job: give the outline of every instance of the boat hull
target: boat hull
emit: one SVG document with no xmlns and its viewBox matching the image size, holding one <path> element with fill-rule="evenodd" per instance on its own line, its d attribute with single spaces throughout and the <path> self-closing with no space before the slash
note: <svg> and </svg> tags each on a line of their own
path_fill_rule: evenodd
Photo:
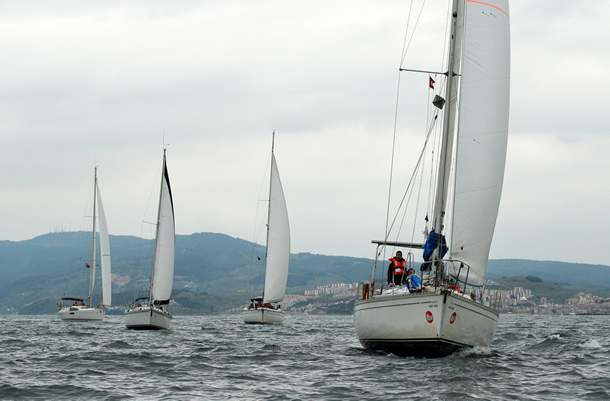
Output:
<svg viewBox="0 0 610 401">
<path fill-rule="evenodd" d="M 245 309 L 242 311 L 242 315 L 244 323 L 249 324 L 282 324 L 284 319 L 284 312 L 280 310 L 264 308 L 259 308 L 257 309 Z"/>
<path fill-rule="evenodd" d="M 148 306 L 144 306 L 127 309 L 124 314 L 126 329 L 143 330 L 152 330 L 169 329 L 172 318 L 172 314 L 166 311 L 156 308 Z"/>
<path fill-rule="evenodd" d="M 357 335 L 362 345 L 371 350 L 388 352 L 403 356 L 430 357 L 443 357 L 465 347 L 490 346 L 497 327 L 498 314 L 492 309 L 454 292 L 440 293 L 441 292 L 430 293 L 378 296 L 357 302 L 354 309 L 354 322 Z"/>
<path fill-rule="evenodd" d="M 103 321 L 105 314 L 105 310 L 103 309 L 87 307 L 88 306 L 70 306 L 61 308 L 58 312 L 58 316 L 65 321 Z"/>
</svg>

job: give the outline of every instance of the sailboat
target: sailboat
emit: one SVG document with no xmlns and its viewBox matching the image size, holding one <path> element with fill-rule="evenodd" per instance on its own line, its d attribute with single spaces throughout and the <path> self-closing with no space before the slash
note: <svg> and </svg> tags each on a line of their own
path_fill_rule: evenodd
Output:
<svg viewBox="0 0 610 401">
<path fill-rule="evenodd" d="M 71 321 L 102 321 L 105 315 L 105 308 L 111 306 L 111 265 L 109 241 L 109 235 L 98 183 L 97 174 L 97 167 L 95 167 L 94 178 L 93 211 L 92 248 L 91 265 L 86 265 L 90 270 L 88 296 L 86 300 L 82 298 L 69 297 L 63 296 L 58 305 L 59 309 L 58 314 L 62 320 Z M 101 274 L 102 290 L 101 304 L 93 308 L 93 293 L 95 280 L 96 264 L 96 200 L 100 225 L 99 229 L 100 233 Z"/>
<path fill-rule="evenodd" d="M 152 272 L 148 296 L 136 299 L 130 307 L 124 311 L 125 324 L 128 329 L 147 330 L 169 329 L 173 315 L 168 310 L 173 284 L 175 245 L 175 228 L 173 202 L 166 160 L 166 153 L 164 149 L 158 210 L 156 228 L 156 233 Z"/>
<path fill-rule="evenodd" d="M 270 181 L 268 211 L 264 283 L 262 296 L 251 299 L 250 304 L 243 309 L 242 314 L 244 323 L 251 324 L 282 324 L 284 319 L 284 311 L 279 303 L 283 300 L 286 289 L 290 255 L 290 232 L 287 208 L 277 165 L 274 154 L 274 138 L 272 143 Z"/>
<path fill-rule="evenodd" d="M 354 309 L 354 326 L 361 344 L 367 349 L 409 356 L 442 357 L 465 347 L 488 346 L 493 342 L 499 316 L 497 298 L 498 290 L 490 291 L 491 284 L 485 278 L 489 253 L 499 207 L 505 166 L 508 129 L 510 70 L 510 36 L 508 0 L 453 0 L 450 11 L 449 49 L 446 72 L 441 72 L 445 80 L 444 96 L 437 95 L 432 102 L 443 116 L 439 144 L 441 150 L 434 153 L 436 164 L 430 200 L 430 219 L 421 219 L 432 224 L 429 234 L 422 221 L 423 242 L 390 241 L 387 228 L 384 240 L 376 240 L 378 257 L 385 246 L 407 250 L 406 267 L 420 267 L 421 276 L 415 275 L 421 286 L 392 282 L 388 287 L 375 281 L 377 259 L 370 280 L 363 285 L 361 299 L 356 301 Z M 419 253 L 423 249 L 423 264 L 415 263 L 415 252 Z M 424 72 L 420 70 L 405 70 L 400 71 Z"/>
</svg>

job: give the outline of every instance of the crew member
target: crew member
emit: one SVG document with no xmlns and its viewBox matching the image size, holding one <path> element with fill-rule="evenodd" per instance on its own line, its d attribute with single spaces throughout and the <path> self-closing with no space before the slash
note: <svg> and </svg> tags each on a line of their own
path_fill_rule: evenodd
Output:
<svg viewBox="0 0 610 401">
<path fill-rule="evenodd" d="M 389 259 L 390 263 L 388 270 L 387 276 L 388 284 L 402 285 L 404 282 L 406 274 L 406 260 L 402 256 L 402 251 L 397 251 L 395 257 Z"/>
</svg>

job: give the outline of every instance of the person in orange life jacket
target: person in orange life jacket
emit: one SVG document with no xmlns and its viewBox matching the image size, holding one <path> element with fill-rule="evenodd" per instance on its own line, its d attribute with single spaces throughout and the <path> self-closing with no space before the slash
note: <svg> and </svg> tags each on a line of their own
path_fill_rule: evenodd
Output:
<svg viewBox="0 0 610 401">
<path fill-rule="evenodd" d="M 389 259 L 390 263 L 387 274 L 388 284 L 403 285 L 406 275 L 406 260 L 402 258 L 402 251 L 397 251 L 395 257 Z"/>
</svg>

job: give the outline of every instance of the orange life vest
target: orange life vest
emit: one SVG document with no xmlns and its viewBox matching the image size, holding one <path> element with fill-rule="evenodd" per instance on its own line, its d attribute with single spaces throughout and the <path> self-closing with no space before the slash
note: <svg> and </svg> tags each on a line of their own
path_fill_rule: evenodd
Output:
<svg viewBox="0 0 610 401">
<path fill-rule="evenodd" d="M 362 292 L 362 299 L 365 300 L 369 298 L 369 285 L 370 284 L 366 283 L 363 285 Z"/>
<path fill-rule="evenodd" d="M 393 262 L 394 271 L 394 275 L 400 275 L 405 273 L 406 261 L 404 258 L 402 261 L 399 261 L 394 258 L 390 258 L 389 261 Z"/>
</svg>

